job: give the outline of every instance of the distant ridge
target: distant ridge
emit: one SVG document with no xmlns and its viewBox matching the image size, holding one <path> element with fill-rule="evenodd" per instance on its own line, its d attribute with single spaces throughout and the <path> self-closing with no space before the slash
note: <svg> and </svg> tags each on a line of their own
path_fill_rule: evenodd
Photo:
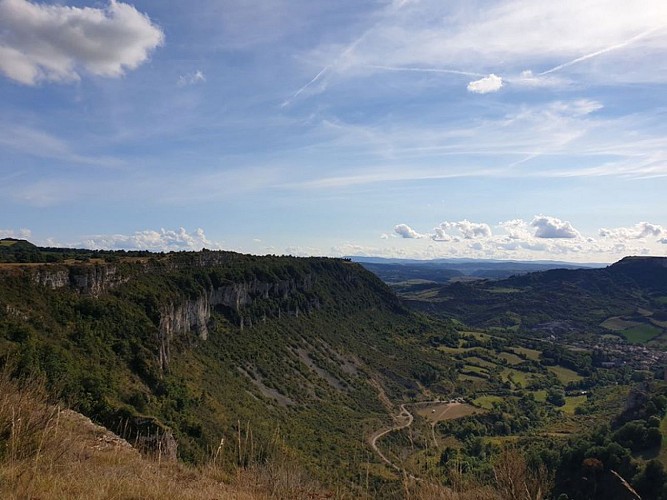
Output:
<svg viewBox="0 0 667 500">
<path fill-rule="evenodd" d="M 571 268 L 599 268 L 608 266 L 608 263 L 579 263 L 551 260 L 529 260 L 531 261 L 519 260 L 485 259 L 467 258 L 449 258 L 427 259 L 413 259 L 391 258 L 368 256 L 346 256 L 345 258 L 358 263 L 399 264 L 412 264 L 421 265 L 444 264 L 507 264 L 536 265 L 545 265 L 554 267 Z"/>
<path fill-rule="evenodd" d="M 423 280 L 438 283 L 446 283 L 459 280 L 480 279 L 502 279 L 531 272 L 546 271 L 556 269 L 588 269 L 603 268 L 607 264 L 591 263 L 572 263 L 556 261 L 508 261 L 488 259 L 474 259 L 464 258 L 424 260 L 353 256 L 348 259 L 360 264 L 380 277 L 385 283 L 394 284 L 415 280 Z"/>
<path fill-rule="evenodd" d="M 535 331 L 545 325 L 566 323 L 573 330 L 592 333 L 608 333 L 612 331 L 620 335 L 626 330 L 638 327 L 656 343 L 667 344 L 667 257 L 648 257 L 630 256 L 604 268 L 563 269 L 559 268 L 521 274 L 495 281 L 485 280 L 443 283 L 407 283 L 396 287 L 406 304 L 415 309 L 458 320 L 472 326 L 488 328 L 493 327 L 519 329 L 525 331 Z M 622 322 L 622 327 L 613 327 L 613 320 Z"/>
</svg>

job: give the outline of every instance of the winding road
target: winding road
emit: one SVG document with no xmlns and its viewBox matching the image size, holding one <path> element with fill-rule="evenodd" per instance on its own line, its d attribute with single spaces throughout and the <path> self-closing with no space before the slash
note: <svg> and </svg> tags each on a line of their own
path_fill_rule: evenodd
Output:
<svg viewBox="0 0 667 500">
<path fill-rule="evenodd" d="M 397 421 L 397 425 L 384 429 L 379 430 L 371 436 L 369 443 L 373 449 L 383 461 L 396 470 L 402 473 L 406 472 L 405 470 L 392 462 L 381 452 L 377 445 L 377 440 L 385 435 L 411 426 L 414 420 L 414 416 L 406 409 L 405 405 L 401 404 L 400 407 L 401 411 L 394 419 Z M 402 418 L 406 421 L 401 424 L 398 423 Z"/>
<path fill-rule="evenodd" d="M 396 425 L 376 431 L 369 439 L 369 444 L 381 459 L 388 465 L 397 471 L 416 481 L 424 480 L 409 473 L 403 468 L 397 465 L 384 455 L 377 445 L 378 439 L 392 432 L 398 431 L 407 428 L 411 426 L 414 420 L 413 414 L 407 409 L 405 404 L 401 404 L 399 414 L 392 418 L 396 421 Z M 439 400 L 411 403 L 415 405 L 443 404 L 443 400 Z M 437 447 L 437 442 L 434 430 L 435 424 L 433 424 L 432 433 L 434 441 Z M 448 406 L 440 413 L 439 417 L 443 415 L 449 410 L 450 406 Z"/>
</svg>

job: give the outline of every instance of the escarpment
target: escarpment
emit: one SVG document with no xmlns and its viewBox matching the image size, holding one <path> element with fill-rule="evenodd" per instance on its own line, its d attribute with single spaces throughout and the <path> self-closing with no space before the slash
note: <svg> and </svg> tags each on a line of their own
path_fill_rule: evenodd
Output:
<svg viewBox="0 0 667 500">
<path fill-rule="evenodd" d="M 207 290 L 203 288 L 196 298 L 177 298 L 162 306 L 159 311 L 160 366 L 164 369 L 168 366 L 170 357 L 170 345 L 175 336 L 192 333 L 202 340 L 207 340 L 212 311 L 216 310 L 235 324 L 242 330 L 247 327 L 252 327 L 254 322 L 280 317 L 284 314 L 297 316 L 302 312 L 309 312 L 320 307 L 320 298 L 312 292 L 314 279 L 311 273 L 299 279 L 287 279 L 268 282 L 253 280 L 248 282 L 232 283 Z"/>
<path fill-rule="evenodd" d="M 372 275 L 356 264 L 337 259 L 280 257 L 274 256 L 259 257 L 228 252 L 203 251 L 176 253 L 140 258 L 135 257 L 106 262 L 102 259 L 86 262 L 47 264 L 15 267 L 2 275 L 22 276 L 33 284 L 52 290 L 56 294 L 63 292 L 76 294 L 79 300 L 106 300 L 110 298 L 134 305 L 138 314 L 149 320 L 143 332 L 153 338 L 155 343 L 149 348 L 161 372 L 168 369 L 175 341 L 189 346 L 208 339 L 217 320 L 226 323 L 226 329 L 235 328 L 242 331 L 268 321 L 285 317 L 298 317 L 329 305 L 349 311 L 388 306 L 396 310 L 400 309 L 397 299 Z"/>
<path fill-rule="evenodd" d="M 33 281 L 38 284 L 52 289 L 69 288 L 83 295 L 98 296 L 128 281 L 130 277 L 123 274 L 116 265 L 106 264 L 100 265 L 52 266 L 40 266 L 31 271 Z"/>
</svg>

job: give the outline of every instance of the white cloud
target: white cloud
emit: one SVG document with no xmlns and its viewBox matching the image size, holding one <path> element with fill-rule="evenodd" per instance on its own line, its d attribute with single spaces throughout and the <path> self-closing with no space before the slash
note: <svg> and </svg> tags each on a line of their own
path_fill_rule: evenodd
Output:
<svg viewBox="0 0 667 500">
<path fill-rule="evenodd" d="M 206 82 L 206 78 L 204 73 L 200 70 L 195 71 L 195 72 L 179 76 L 177 83 L 178 86 L 185 86 L 198 84 Z"/>
<path fill-rule="evenodd" d="M 128 4 L 112 0 L 106 8 L 74 7 L 31 3 L 26 0 L 0 0 L 0 71 L 11 79 L 24 84 L 33 85 L 41 81 L 68 82 L 79 80 L 81 68 L 97 76 L 118 77 L 144 63 L 154 49 L 163 43 L 164 33 L 146 16 Z"/>
<path fill-rule="evenodd" d="M 434 234 L 430 236 L 433 241 L 444 242 L 451 241 L 452 237 L 448 234 L 447 234 L 445 229 L 443 227 L 439 226 L 435 228 L 434 229 Z"/>
<path fill-rule="evenodd" d="M 536 229 L 535 233 L 535 237 L 540 238 L 566 238 L 568 239 L 580 237 L 580 233 L 574 228 L 570 222 L 561 220 L 554 217 L 540 215 L 535 217 L 534 218 L 530 225 Z"/>
<path fill-rule="evenodd" d="M 438 228 L 435 228 L 436 233 L 433 239 L 437 241 L 448 241 L 443 237 L 447 236 L 446 231 L 456 230 L 460 232 L 464 239 L 487 238 L 492 236 L 492 232 L 490 226 L 484 223 L 475 223 L 465 219 L 458 222 L 452 222 L 446 221 L 441 223 Z"/>
<path fill-rule="evenodd" d="M 646 222 L 641 222 L 631 227 L 622 227 L 610 229 L 602 228 L 599 231 L 599 235 L 604 238 L 609 238 L 625 240 L 626 239 L 641 239 L 649 237 L 658 237 L 667 233 L 667 232 L 662 226 Z"/>
<path fill-rule="evenodd" d="M 310 66 L 304 82 L 310 81 L 298 93 L 311 86 L 309 95 L 326 90 L 329 82 L 347 78 L 365 77 L 385 68 L 389 70 L 440 73 L 442 78 L 456 79 L 466 75 L 489 75 L 468 84 L 470 92 L 494 92 L 500 89 L 503 81 L 525 87 L 569 86 L 578 82 L 607 84 L 667 82 L 667 64 L 661 55 L 667 47 L 667 32 L 664 21 L 667 17 L 667 3 L 662 0 L 643 0 L 640 7 L 624 0 L 563 0 L 556 2 L 537 2 L 533 0 L 498 0 L 491 2 L 480 0 L 421 0 L 401 3 L 383 2 L 385 7 L 369 19 L 365 30 L 359 30 L 356 37 L 347 33 L 344 39 L 317 46 L 302 58 Z"/>
<path fill-rule="evenodd" d="M 418 239 L 425 238 L 426 236 L 416 231 L 409 226 L 405 224 L 399 224 L 394 227 L 394 232 L 403 238 L 408 239 Z"/>
<path fill-rule="evenodd" d="M 0 238 L 5 238 L 26 239 L 30 239 L 32 235 L 32 231 L 28 229 L 23 228 L 18 230 L 8 229 L 0 229 Z"/>
<path fill-rule="evenodd" d="M 494 74 L 490 74 L 489 76 L 473 81 L 469 82 L 467 89 L 469 92 L 481 94 L 496 92 L 503 86 L 503 82 L 502 78 Z"/>
<path fill-rule="evenodd" d="M 170 230 L 160 229 L 159 231 L 151 230 L 138 231 L 130 235 L 117 234 L 92 236 L 77 244 L 85 248 L 98 249 L 116 249 L 162 251 L 199 250 L 203 248 L 214 249 L 221 249 L 221 244 L 208 240 L 203 229 L 199 228 L 190 233 L 182 227 L 177 230 Z"/>
<path fill-rule="evenodd" d="M 499 226 L 507 232 L 510 239 L 525 239 L 531 236 L 531 234 L 528 223 L 522 219 L 513 219 L 511 220 L 505 221 L 498 224 Z"/>
<path fill-rule="evenodd" d="M 530 221 L 518 218 L 496 224 L 504 233 L 493 234 L 486 223 L 473 223 L 465 219 L 459 222 L 444 222 L 434 229 L 432 234 L 418 236 L 430 239 L 420 239 L 413 244 L 392 246 L 391 241 L 383 242 L 381 249 L 368 249 L 366 254 L 382 256 L 426 259 L 456 257 L 508 259 L 516 260 L 553 259 L 586 262 L 613 262 L 629 255 L 667 255 L 667 229 L 657 224 L 642 222 L 628 228 L 617 228 L 613 230 L 601 230 L 602 238 L 598 239 L 582 234 L 569 222 L 551 216 L 537 215 Z M 451 233 L 454 231 L 460 232 L 461 236 Z M 396 238 L 394 242 L 402 241 Z"/>
</svg>

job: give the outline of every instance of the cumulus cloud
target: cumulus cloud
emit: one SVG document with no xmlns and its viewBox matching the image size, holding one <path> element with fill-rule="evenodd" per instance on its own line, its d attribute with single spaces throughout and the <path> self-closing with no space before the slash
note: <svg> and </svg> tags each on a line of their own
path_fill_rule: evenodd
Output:
<svg viewBox="0 0 667 500">
<path fill-rule="evenodd" d="M 117 77 L 123 75 L 125 71 L 134 69 L 146 61 L 152 51 L 163 43 L 164 33 L 146 16 L 127 3 L 111 0 L 107 8 L 73 7 L 32 3 L 26 0 L 0 0 L 0 71 L 11 79 L 24 84 L 33 85 L 41 81 L 68 82 L 79 80 L 81 68 L 96 76 Z"/>
<path fill-rule="evenodd" d="M 646 222 L 640 222 L 632 227 L 622 227 L 610 229 L 602 228 L 599 231 L 599 235 L 604 238 L 621 239 L 641 239 L 649 237 L 658 237 L 667 233 L 667 232 L 662 226 Z"/>
<path fill-rule="evenodd" d="M 469 92 L 481 94 L 496 92 L 503 86 L 503 82 L 502 78 L 494 74 L 491 74 L 486 77 L 482 78 L 478 80 L 472 81 L 468 84 L 467 89 Z"/>
<path fill-rule="evenodd" d="M 31 230 L 23 228 L 18 230 L 8 229 L 0 229 L 0 238 L 29 239 L 32 234 Z"/>
<path fill-rule="evenodd" d="M 439 227 L 435 229 L 436 233 L 435 237 L 441 234 L 446 235 L 446 231 L 456 230 L 460 232 L 464 239 L 487 238 L 492 236 L 492 231 L 488 224 L 482 223 L 475 223 L 465 219 L 458 222 L 452 222 L 446 221 L 441 223 Z M 435 240 L 440 241 L 443 239 L 434 238 Z M 445 238 L 444 241 L 448 241 Z"/>
<path fill-rule="evenodd" d="M 203 229 L 199 228 L 192 233 L 181 227 L 177 230 L 150 230 L 138 231 L 130 235 L 116 234 L 91 236 L 80 243 L 84 248 L 117 250 L 115 249 L 162 251 L 200 250 L 204 248 L 213 249 L 221 249 L 221 244 L 208 240 Z"/>
<path fill-rule="evenodd" d="M 530 228 L 528 224 L 525 220 L 521 219 L 513 219 L 508 221 L 500 222 L 498 225 L 507 232 L 509 239 L 524 239 L 531 236 Z"/>
<path fill-rule="evenodd" d="M 408 239 L 420 239 L 425 237 L 425 235 L 419 233 L 406 224 L 399 224 L 394 227 L 394 232 L 403 238 Z"/>
<path fill-rule="evenodd" d="M 406 238 L 420 238 L 423 243 L 402 248 L 392 248 L 387 244 L 382 245 L 386 255 L 428 259 L 442 257 L 464 256 L 478 258 L 519 259 L 543 259 L 564 258 L 568 260 L 588 262 L 612 262 L 628 255 L 664 255 L 667 242 L 667 228 L 648 222 L 642 222 L 630 227 L 600 230 L 601 238 L 594 238 L 587 234 L 583 235 L 568 221 L 545 215 L 537 215 L 531 219 L 517 218 L 498 223 L 493 234 L 488 224 L 463 220 L 458 222 L 444 221 L 428 234 L 420 234 L 405 225 L 396 230 L 397 235 L 404 232 Z"/>
<path fill-rule="evenodd" d="M 206 78 L 204 73 L 200 70 L 195 71 L 195 72 L 179 76 L 177 83 L 178 86 L 184 86 L 193 85 L 206 82 Z"/>
<path fill-rule="evenodd" d="M 431 239 L 434 241 L 442 242 L 451 241 L 452 237 L 448 234 L 444 228 L 440 226 L 434 228 L 435 233 L 431 235 Z"/>
<path fill-rule="evenodd" d="M 554 217 L 540 215 L 535 217 L 534 218 L 530 225 L 535 228 L 535 237 L 540 238 L 566 238 L 568 239 L 580 237 L 580 233 L 574 228 L 570 222 L 561 220 Z"/>
</svg>

